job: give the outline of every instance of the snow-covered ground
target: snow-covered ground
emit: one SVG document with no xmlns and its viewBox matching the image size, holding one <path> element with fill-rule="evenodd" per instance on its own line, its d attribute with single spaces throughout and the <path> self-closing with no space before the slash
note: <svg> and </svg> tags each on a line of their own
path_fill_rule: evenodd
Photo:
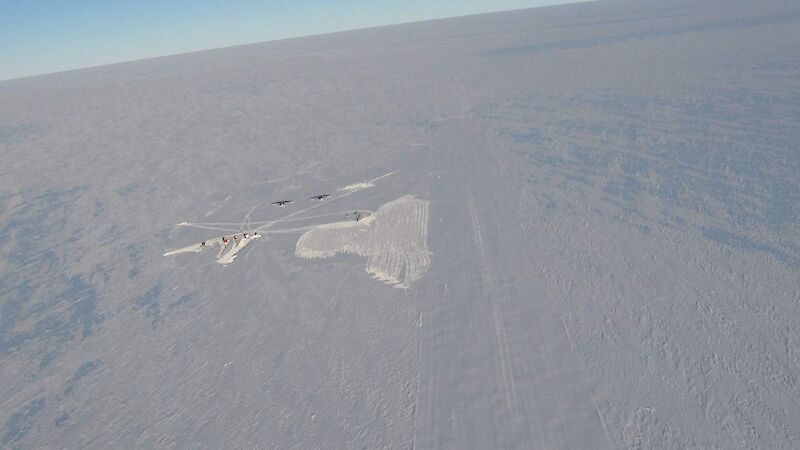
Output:
<svg viewBox="0 0 800 450">
<path fill-rule="evenodd" d="M 0 86 L 0 448 L 587 448 L 800 448 L 800 5 L 782 0 L 602 1 L 453 19 L 230 48 L 10 81 Z"/>
</svg>

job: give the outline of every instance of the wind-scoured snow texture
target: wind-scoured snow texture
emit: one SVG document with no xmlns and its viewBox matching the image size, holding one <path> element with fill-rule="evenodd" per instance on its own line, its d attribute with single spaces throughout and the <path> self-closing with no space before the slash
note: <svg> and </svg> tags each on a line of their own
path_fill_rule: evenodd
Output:
<svg viewBox="0 0 800 450">
<path fill-rule="evenodd" d="M 365 30 L 195 53 L 0 83 L 0 448 L 539 449 L 799 449 L 800 445 L 800 150 L 800 2 L 783 0 L 604 0 Z M 408 289 L 391 289 L 362 272 L 368 258 L 356 254 L 312 261 L 295 257 L 297 238 L 322 223 L 344 220 L 346 212 L 369 212 L 410 192 L 430 202 L 426 245 L 433 255 L 426 273 Z M 213 260 L 221 246 L 163 258 L 165 251 L 246 231 L 264 234 L 225 268 Z M 368 226 L 355 221 L 320 228 L 307 236 L 380 235 L 376 230 L 402 227 L 381 211 Z M 210 230 L 179 223 L 202 213 Z M 336 189 L 361 181 L 376 185 L 349 193 Z M 282 209 L 270 205 L 281 198 L 296 200 Z M 316 251 L 339 252 L 335 242 L 320 248 Z M 324 203 L 307 198 L 330 192 Z M 398 176 L 372 177 L 393 170 Z"/>
<path fill-rule="evenodd" d="M 408 195 L 381 206 L 374 215 L 358 221 L 350 221 L 321 225 L 303 234 L 297 242 L 296 255 L 303 258 L 324 258 L 333 256 L 339 253 L 351 253 L 368 257 L 366 271 L 379 280 L 398 288 L 407 288 L 423 276 L 430 266 L 430 253 L 427 248 L 426 242 L 429 202 Z"/>
</svg>

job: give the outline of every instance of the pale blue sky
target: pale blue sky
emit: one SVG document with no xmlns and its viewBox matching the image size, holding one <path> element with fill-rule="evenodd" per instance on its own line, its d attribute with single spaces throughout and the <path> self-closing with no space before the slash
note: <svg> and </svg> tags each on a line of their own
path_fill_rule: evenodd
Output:
<svg viewBox="0 0 800 450">
<path fill-rule="evenodd" d="M 227 1 L 195 0 L 0 0 L 0 80 L 193 51 L 314 34 L 439 18 L 573 2 L 574 0 L 348 0 L 231 0 Z"/>
</svg>

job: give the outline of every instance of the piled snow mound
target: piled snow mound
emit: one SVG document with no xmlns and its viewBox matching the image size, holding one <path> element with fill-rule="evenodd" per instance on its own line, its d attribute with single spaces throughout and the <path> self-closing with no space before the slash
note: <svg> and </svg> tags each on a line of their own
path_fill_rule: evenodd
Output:
<svg viewBox="0 0 800 450">
<path fill-rule="evenodd" d="M 189 252 L 198 253 L 203 251 L 205 247 L 200 243 L 196 243 L 198 244 L 193 244 L 189 246 L 167 252 L 162 255 L 165 256 L 171 256 L 184 253 L 191 253 Z"/>
<path fill-rule="evenodd" d="M 381 206 L 374 214 L 359 221 L 339 222 L 317 226 L 302 235 L 297 242 L 296 255 L 303 258 L 323 258 L 333 256 L 339 253 L 351 253 L 367 257 L 366 271 L 378 279 L 397 288 L 407 288 L 423 276 L 430 266 L 430 254 L 426 245 L 429 202 L 408 195 Z"/>
<path fill-rule="evenodd" d="M 368 182 L 364 182 L 356 183 L 338 189 L 338 191 L 347 192 L 353 192 L 368 188 L 376 186 L 372 182 Z"/>
<path fill-rule="evenodd" d="M 253 239 L 257 239 L 261 236 L 256 234 L 257 235 L 252 235 L 245 238 L 241 238 L 238 242 L 233 242 L 230 249 L 226 252 L 224 252 L 224 246 L 217 258 L 217 262 L 224 265 L 227 265 L 233 262 L 239 252 L 245 248 Z"/>
</svg>

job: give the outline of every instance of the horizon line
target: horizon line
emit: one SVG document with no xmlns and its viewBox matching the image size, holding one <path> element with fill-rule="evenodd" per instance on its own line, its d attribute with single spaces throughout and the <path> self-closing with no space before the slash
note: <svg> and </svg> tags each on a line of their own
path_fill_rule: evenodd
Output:
<svg viewBox="0 0 800 450">
<path fill-rule="evenodd" d="M 254 41 L 193 50 L 181 51 L 174 53 L 160 54 L 133 59 L 115 61 L 99 64 L 38 73 L 0 79 L 0 83 L 12 82 L 67 73 L 146 61 L 228 49 L 294 40 L 340 34 L 351 32 L 356 32 L 430 22 L 441 21 L 488 15 L 509 13 L 521 11 L 563 7 L 578 4 L 594 2 L 599 0 L 567 0 L 562 3 L 522 8 L 517 8 L 452 16 L 427 18 L 427 19 L 379 24 L 363 27 L 325 31 L 318 33 L 299 35 L 291 35 L 260 41 Z"/>
</svg>

